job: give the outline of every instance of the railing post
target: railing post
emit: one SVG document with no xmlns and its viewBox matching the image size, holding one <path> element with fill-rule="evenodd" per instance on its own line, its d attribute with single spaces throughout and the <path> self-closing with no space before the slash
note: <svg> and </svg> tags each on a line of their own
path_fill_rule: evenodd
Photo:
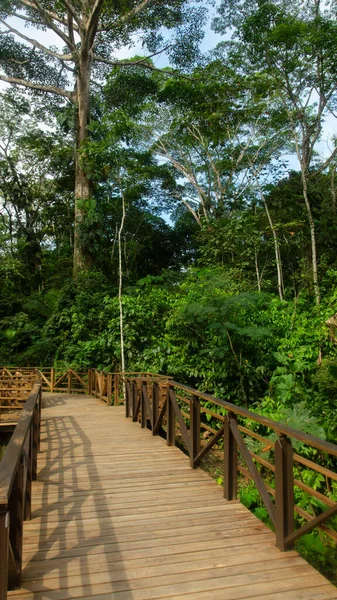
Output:
<svg viewBox="0 0 337 600">
<path fill-rule="evenodd" d="M 190 465 L 193 470 L 197 467 L 195 460 L 198 455 L 200 451 L 200 399 L 196 396 L 192 396 L 190 404 L 190 450 Z"/>
<path fill-rule="evenodd" d="M 99 388 L 99 396 L 101 402 L 102 400 L 104 388 L 104 375 L 102 371 L 99 375 L 99 381 L 100 379 Z"/>
<path fill-rule="evenodd" d="M 130 413 L 132 410 L 132 400 L 131 402 L 132 389 L 129 381 L 125 379 L 124 378 L 125 398 L 125 414 L 126 418 L 130 418 Z"/>
<path fill-rule="evenodd" d="M 92 395 L 92 369 L 88 369 L 88 395 Z"/>
<path fill-rule="evenodd" d="M 293 544 L 287 544 L 286 539 L 294 530 L 294 487 L 293 464 L 293 448 L 289 439 L 284 435 L 280 435 L 276 441 L 274 446 L 275 462 L 275 515 L 276 545 L 282 552 L 293 548 Z"/>
<path fill-rule="evenodd" d="M 37 478 L 37 457 L 39 449 L 39 410 L 36 405 L 33 413 L 33 417 L 31 435 L 32 451 L 31 449 L 32 455 L 32 478 L 34 482 Z"/>
<path fill-rule="evenodd" d="M 155 435 L 155 425 L 156 425 L 159 414 L 159 386 L 157 382 L 154 382 L 152 386 L 152 435 Z"/>
<path fill-rule="evenodd" d="M 141 385 L 140 389 L 141 405 L 140 403 L 141 409 L 141 426 L 142 428 L 146 428 L 147 422 L 147 411 L 146 404 L 144 396 L 144 386 L 147 390 L 147 382 L 143 381 L 142 381 L 140 385 Z"/>
<path fill-rule="evenodd" d="M 235 500 L 237 497 L 237 467 L 238 463 L 237 446 L 236 442 L 231 430 L 230 423 L 231 419 L 237 419 L 232 415 L 227 414 L 224 419 L 224 498 L 228 500 Z"/>
<path fill-rule="evenodd" d="M 97 398 L 97 384 L 98 374 L 96 370 L 96 368 L 93 372 L 93 393 Z"/>
<path fill-rule="evenodd" d="M 29 433 L 26 440 L 24 456 L 25 464 L 25 475 L 24 498 L 24 520 L 31 520 L 32 483 L 32 472 L 33 468 L 32 453 L 32 443 L 31 439 L 32 435 L 32 428 L 30 428 Z"/>
<path fill-rule="evenodd" d="M 67 379 L 67 391 L 69 395 L 71 393 L 72 379 L 72 375 L 70 370 L 68 370 Z"/>
<path fill-rule="evenodd" d="M 51 377 L 50 386 L 50 390 L 52 394 L 54 392 L 55 380 L 55 368 L 51 368 L 51 372 L 50 377 Z"/>
<path fill-rule="evenodd" d="M 38 449 L 37 447 L 38 452 L 40 452 L 41 436 L 41 427 L 42 407 L 42 383 L 39 389 L 38 404 Z"/>
<path fill-rule="evenodd" d="M 175 414 L 173 405 L 171 400 L 170 393 L 172 391 L 172 387 L 168 386 L 167 389 L 167 437 L 166 441 L 168 446 L 175 446 Z"/>
<path fill-rule="evenodd" d="M 138 391 L 137 387 L 137 383 L 134 381 L 132 381 L 132 422 L 136 422 L 137 420 L 137 391 Z"/>
<path fill-rule="evenodd" d="M 8 566 L 9 544 L 9 516 L 8 509 L 6 505 L 0 505 L 0 600 L 7 600 L 8 578 Z"/>
<path fill-rule="evenodd" d="M 9 515 L 10 523 L 9 534 L 10 550 L 8 576 L 8 588 L 11 590 L 20 588 L 22 579 L 22 560 L 23 538 L 23 526 L 24 508 L 23 504 L 24 500 L 23 495 L 23 472 L 24 474 L 22 456 L 21 457 L 17 469 L 8 505 L 9 509 Z"/>
<path fill-rule="evenodd" d="M 114 406 L 118 406 L 119 404 L 119 377 L 118 373 L 115 373 L 114 378 Z"/>
<path fill-rule="evenodd" d="M 112 374 L 110 373 L 108 373 L 106 377 L 107 377 L 107 402 L 108 406 L 111 406 L 112 404 Z"/>
</svg>

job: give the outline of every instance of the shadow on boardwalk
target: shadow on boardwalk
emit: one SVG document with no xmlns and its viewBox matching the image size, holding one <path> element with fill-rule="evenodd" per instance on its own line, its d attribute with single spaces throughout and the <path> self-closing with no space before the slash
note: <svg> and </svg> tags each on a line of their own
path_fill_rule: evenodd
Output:
<svg viewBox="0 0 337 600">
<path fill-rule="evenodd" d="M 84 417 L 84 428 L 79 425 L 84 416 L 63 415 L 65 408 L 68 413 L 85 408 L 86 399 L 83 395 L 67 397 L 59 394 L 45 394 L 43 400 L 43 417 L 38 482 L 35 486 L 32 520 L 26 529 L 25 542 L 25 555 L 26 565 L 23 576 L 25 593 L 24 598 L 28 598 L 27 592 L 31 590 L 33 599 L 59 598 L 61 589 L 61 597 L 66 597 L 66 590 L 72 589 L 72 593 L 95 597 L 95 592 L 92 585 L 103 566 L 107 572 L 110 568 L 111 559 L 119 554 L 118 542 L 115 535 L 110 506 L 104 485 L 105 480 L 104 471 L 111 468 L 111 457 L 104 458 L 104 439 L 101 450 L 96 449 L 101 433 L 92 429 L 90 419 Z M 127 577 L 123 569 L 123 561 L 117 561 L 119 579 L 124 581 L 124 590 L 128 590 Z M 98 437 L 93 450 L 92 443 L 95 433 Z M 88 430 L 93 434 L 92 439 L 86 434 Z M 53 416 L 48 413 L 55 413 L 55 408 L 59 414 Z"/>
<path fill-rule="evenodd" d="M 186 456 L 177 449 L 165 446 L 165 441 L 125 419 L 123 407 L 107 407 L 94 398 L 86 396 L 46 394 L 44 400 L 41 453 L 39 457 L 39 480 L 33 487 L 33 519 L 25 524 L 24 543 L 24 580 L 22 590 L 10 593 L 9 597 L 15 600 L 65 600 L 71 598 L 106 600 L 233 600 L 257 598 L 264 600 L 337 600 L 336 590 L 295 552 L 281 553 L 274 546 L 274 535 L 244 507 L 238 502 L 228 503 L 223 500 L 221 488 L 203 471 L 190 469 Z"/>
</svg>

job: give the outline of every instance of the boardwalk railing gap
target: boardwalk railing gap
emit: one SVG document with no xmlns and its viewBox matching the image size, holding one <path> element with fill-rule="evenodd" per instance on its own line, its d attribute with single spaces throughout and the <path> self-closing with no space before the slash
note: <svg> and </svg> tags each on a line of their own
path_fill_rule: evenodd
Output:
<svg viewBox="0 0 337 600">
<path fill-rule="evenodd" d="M 23 526 L 23 521 L 31 519 L 32 483 L 37 477 L 37 457 L 40 446 L 41 400 L 41 383 L 37 381 L 33 386 L 26 402 L 23 407 L 22 412 L 0 464 L 0 600 L 6 599 L 8 590 L 21 588 L 22 574 Z"/>
<path fill-rule="evenodd" d="M 169 446 L 175 445 L 177 430 L 184 444 L 192 468 L 197 468 L 208 453 L 213 452 L 223 461 L 223 474 L 224 496 L 227 500 L 237 499 L 238 479 L 239 473 L 255 484 L 275 531 L 276 545 L 281 551 L 292 549 L 296 540 L 318 527 L 336 543 L 337 533 L 333 527 L 326 524 L 337 512 L 337 503 L 328 496 L 306 484 L 294 476 L 294 468 L 301 464 L 318 473 L 323 473 L 326 480 L 337 481 L 337 475 L 334 471 L 295 453 L 292 444 L 292 439 L 319 451 L 322 456 L 337 457 L 337 446 L 308 434 L 197 390 L 169 379 L 152 377 L 138 377 L 119 374 L 125 383 L 125 397 L 126 417 L 152 430 L 152 435 L 158 435 L 165 420 L 166 439 Z M 313 515 L 296 505 L 294 491 L 295 486 L 327 507 L 318 514 Z M 273 463 L 252 451 L 247 443 L 249 437 L 258 441 L 275 456 Z M 241 424 L 249 420 L 276 434 L 277 438 L 274 442 Z M 220 423 L 217 430 L 202 421 L 202 413 L 209 414 Z M 295 512 L 306 522 L 295 530 Z M 263 478 L 264 469 L 273 475 L 273 481 L 266 483 Z M 203 431 L 211 435 L 205 441 L 202 436 Z M 258 465 L 263 467 L 260 472 Z M 207 408 L 202 405 L 207 402 Z M 209 405 L 214 407 L 211 411 Z"/>
<path fill-rule="evenodd" d="M 336 543 L 337 533 L 331 520 L 337 513 L 337 503 L 330 495 L 331 483 L 337 481 L 337 473 L 323 464 L 327 457 L 337 458 L 337 446 L 311 435 L 175 381 L 169 377 L 148 372 L 108 373 L 95 369 L 78 372 L 71 368 L 62 370 L 49 367 L 1 367 L 0 372 L 0 426 L 14 410 L 19 417 L 13 434 L 0 464 L 0 600 L 7 600 L 7 590 L 20 588 L 22 576 L 22 556 L 23 522 L 31 518 L 32 483 L 37 477 L 37 457 L 40 445 L 41 403 L 42 392 L 92 395 L 109 406 L 125 405 L 125 417 L 151 432 L 152 436 L 165 435 L 167 446 L 183 445 L 192 469 L 198 468 L 203 460 L 213 454 L 222 465 L 224 499 L 228 501 L 236 501 L 240 477 L 255 484 L 274 530 L 276 547 L 282 551 L 291 550 L 298 539 L 318 528 Z M 319 509 L 312 514 L 296 503 L 296 490 L 314 499 Z M 320 489 L 314 489 L 301 476 L 302 468 L 325 477 Z M 299 449 L 294 450 L 294 441 L 316 451 L 310 458 Z M 295 514 L 300 516 L 300 523 L 296 525 Z"/>
</svg>

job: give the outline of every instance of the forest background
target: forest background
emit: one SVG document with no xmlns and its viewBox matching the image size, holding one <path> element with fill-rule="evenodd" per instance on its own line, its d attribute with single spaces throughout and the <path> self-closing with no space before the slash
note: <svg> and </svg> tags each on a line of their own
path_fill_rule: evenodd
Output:
<svg viewBox="0 0 337 600">
<path fill-rule="evenodd" d="M 130 370 L 166 373 L 199 389 L 337 442 L 336 396 L 337 390 L 337 203 L 335 122 L 337 107 L 336 3 L 230 0 L 214 2 L 142 0 L 99 1 L 89 0 L 3 0 L 0 10 L 0 81 L 7 83 L 0 95 L 0 360 L 1 364 L 70 366 L 79 369 Z M 219 43 L 206 52 L 200 50 L 205 30 L 210 37 L 211 26 Z M 45 45 L 49 34 L 60 39 L 59 46 Z"/>
</svg>

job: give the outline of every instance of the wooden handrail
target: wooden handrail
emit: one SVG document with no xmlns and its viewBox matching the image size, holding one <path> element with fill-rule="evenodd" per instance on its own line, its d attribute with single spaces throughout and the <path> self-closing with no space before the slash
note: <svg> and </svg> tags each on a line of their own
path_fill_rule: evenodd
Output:
<svg viewBox="0 0 337 600">
<path fill-rule="evenodd" d="M 0 405 L 2 399 L 6 401 L 7 388 L 11 387 L 14 391 L 14 385 L 18 382 L 25 382 L 26 387 L 36 378 L 41 380 L 43 391 L 53 392 L 74 393 L 84 393 L 93 394 L 101 400 L 109 405 L 118 405 L 123 396 L 123 376 L 131 377 L 135 378 L 144 377 L 148 379 L 160 379 L 167 380 L 168 378 L 159 374 L 144 371 L 138 372 L 132 371 L 122 374 L 116 371 L 112 372 L 108 372 L 102 369 L 89 369 L 85 371 L 78 371 L 71 368 L 37 367 L 38 366 L 28 367 L 2 366 L 0 369 L 0 380 L 6 388 L 4 398 L 2 398 L 0 390 Z M 20 400 L 26 400 L 23 396 Z M 22 408 L 18 405 L 18 409 Z"/>
<path fill-rule="evenodd" d="M 185 447 L 192 468 L 196 468 L 210 451 L 223 458 L 224 497 L 233 501 L 237 495 L 238 477 L 240 473 L 255 483 L 275 529 L 277 547 L 283 550 L 292 548 L 296 540 L 317 526 L 336 541 L 337 533 L 325 524 L 337 511 L 337 504 L 318 490 L 311 488 L 298 474 L 302 465 L 336 481 L 337 474 L 330 469 L 317 464 L 312 460 L 294 453 L 291 440 L 296 440 L 330 456 L 337 457 L 337 446 L 311 435 L 175 381 L 169 377 L 148 372 L 107 373 L 96 369 L 90 369 L 85 373 L 71 369 L 59 370 L 52 368 L 13 368 L 3 367 L 2 371 L 5 388 L 14 392 L 20 391 L 18 382 L 30 382 L 33 376 L 39 375 L 41 382 L 33 388 L 23 408 L 20 420 L 0 466 L 0 582 L 4 578 L 3 564 L 6 564 L 6 579 L 11 587 L 19 585 L 21 574 L 22 522 L 20 515 L 30 518 L 31 481 L 36 477 L 36 459 L 39 446 L 39 437 L 42 385 L 51 391 L 64 391 L 70 393 L 80 391 L 94 395 L 109 405 L 117 406 L 124 397 L 126 415 L 135 422 L 140 421 L 142 428 L 150 427 L 154 436 L 165 430 L 167 445 L 175 445 L 178 425 L 180 433 L 180 441 Z M 327 506 L 320 514 L 310 514 L 294 503 L 294 486 Z M 276 441 L 267 438 L 265 431 L 257 432 L 250 429 L 251 421 L 277 434 Z M 298 514 L 307 522 L 295 531 L 294 513 Z M 203 413 L 219 421 L 211 426 L 202 420 Z M 248 436 L 262 446 L 256 452 L 247 442 Z M 273 458 L 267 460 L 258 454 L 270 451 Z M 0 600 L 5 600 L 5 593 L 0 583 Z M 267 471 L 267 480 L 262 479 Z"/>
<path fill-rule="evenodd" d="M 16 470 L 22 454 L 22 450 L 30 430 L 35 408 L 39 400 L 41 393 L 41 384 L 36 383 L 33 388 L 24 406 L 22 413 L 14 431 L 3 458 L 0 464 L 0 504 L 5 504 L 8 500 L 11 493 Z"/>
<path fill-rule="evenodd" d="M 161 380 L 166 381 L 171 378 L 145 371 L 141 372 L 127 372 L 123 373 L 119 372 L 106 372 L 103 370 L 93 369 L 89 369 L 88 374 L 88 393 L 95 396 L 110 406 L 113 404 L 118 407 L 121 398 L 124 396 L 124 387 L 126 379 L 133 380 L 145 379 L 149 382 Z"/>
<path fill-rule="evenodd" d="M 28 383 L 37 378 L 41 381 L 43 391 L 71 393 L 88 393 L 88 381 L 90 371 L 75 371 L 70 368 L 38 367 L 0 367 L 0 381 L 9 386 L 10 382 L 24 381 Z"/>
<path fill-rule="evenodd" d="M 306 433 L 195 389 L 164 377 L 149 380 L 144 377 L 129 377 L 125 374 L 119 374 L 125 383 L 125 394 L 126 416 L 131 417 L 134 422 L 140 421 L 142 428 L 148 426 L 154 435 L 158 435 L 166 417 L 166 437 L 168 445 L 176 445 L 176 424 L 179 425 L 181 440 L 190 458 L 191 468 L 197 468 L 204 457 L 218 445 L 215 455 L 223 457 L 224 471 L 224 495 L 227 500 L 234 500 L 237 495 L 238 472 L 254 482 L 275 528 L 277 547 L 283 551 L 292 548 L 298 538 L 318 527 L 336 541 L 337 536 L 336 532 L 324 524 L 333 516 L 337 514 L 337 503 L 317 490 L 312 488 L 294 475 L 294 464 L 307 466 L 333 480 L 337 479 L 337 473 L 295 453 L 290 440 L 294 439 L 333 457 L 337 457 L 337 446 Z M 294 503 L 294 486 L 317 499 L 328 507 L 321 514 L 312 516 Z M 277 436 L 276 443 L 249 429 L 249 423 L 239 424 L 237 419 L 243 419 L 257 423 L 275 432 Z M 274 464 L 255 453 L 246 443 L 246 436 L 250 436 L 262 444 L 263 451 L 270 450 L 274 453 Z M 203 424 L 201 420 L 203 410 L 219 420 L 219 430 L 215 429 Z M 274 488 L 263 481 L 263 473 L 258 470 L 256 463 L 262 465 L 274 479 Z M 295 530 L 294 513 L 299 514 L 308 522 Z M 202 400 L 224 409 L 221 414 L 202 406 Z M 201 429 L 206 429 L 213 436 L 204 443 L 201 438 Z M 179 402 L 183 403 L 183 408 L 179 407 Z M 186 398 L 180 394 L 187 394 Z"/>
<path fill-rule="evenodd" d="M 31 507 L 32 481 L 36 479 L 37 473 L 37 455 L 39 451 L 40 443 L 41 401 L 41 382 L 36 382 L 33 387 L 12 436 L 0 465 L 0 600 L 7 600 L 7 589 L 16 589 L 21 586 L 22 572 L 22 555 L 23 521 L 31 519 Z"/>
<path fill-rule="evenodd" d="M 206 393 L 200 392 L 187 386 L 171 380 L 170 383 L 173 387 L 178 388 L 192 395 L 197 395 L 197 397 L 212 403 L 226 409 L 230 413 L 238 415 L 244 418 L 249 419 L 274 430 L 276 433 L 285 435 L 291 437 L 316 448 L 333 456 L 337 456 L 337 445 L 331 443 L 301 431 L 295 429 L 282 423 L 273 420 L 233 404 L 227 401 L 222 400 Z"/>
</svg>

